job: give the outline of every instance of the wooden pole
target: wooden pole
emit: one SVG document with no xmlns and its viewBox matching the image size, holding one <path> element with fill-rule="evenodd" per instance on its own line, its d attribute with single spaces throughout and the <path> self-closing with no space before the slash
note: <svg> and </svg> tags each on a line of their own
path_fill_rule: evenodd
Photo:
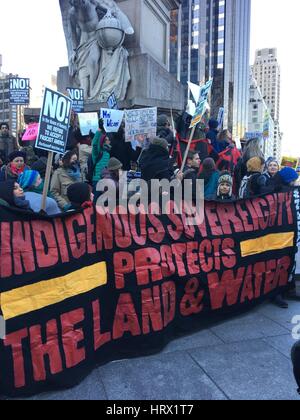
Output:
<svg viewBox="0 0 300 420">
<path fill-rule="evenodd" d="M 49 152 L 48 154 L 48 158 L 46 172 L 44 186 L 42 199 L 42 203 L 41 210 L 44 211 L 45 211 L 46 207 L 46 202 L 47 196 L 49 189 L 51 173 L 53 158 L 53 152 Z"/>
<path fill-rule="evenodd" d="M 190 136 L 189 140 L 184 156 L 181 168 L 181 171 L 182 173 L 186 164 L 187 159 L 189 151 L 190 151 L 191 144 L 195 133 L 196 125 L 195 125 L 192 130 Z"/>
</svg>

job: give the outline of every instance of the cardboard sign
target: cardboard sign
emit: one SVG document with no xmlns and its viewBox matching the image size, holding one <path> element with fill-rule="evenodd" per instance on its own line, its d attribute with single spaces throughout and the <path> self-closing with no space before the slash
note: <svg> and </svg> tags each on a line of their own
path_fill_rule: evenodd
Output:
<svg viewBox="0 0 300 420">
<path fill-rule="evenodd" d="M 30 79 L 26 78 L 10 78 L 9 81 L 9 97 L 10 105 L 29 105 L 30 101 Z"/>
<path fill-rule="evenodd" d="M 299 158 L 291 157 L 283 157 L 281 163 L 281 167 L 289 167 L 294 169 L 295 171 L 298 167 L 299 161 Z"/>
<path fill-rule="evenodd" d="M 195 127 L 201 120 L 208 106 L 208 97 L 212 87 L 213 81 L 213 79 L 211 79 L 201 88 L 199 100 L 196 109 L 195 114 L 191 123 L 191 128 Z"/>
<path fill-rule="evenodd" d="M 112 93 L 109 98 L 108 97 L 107 104 L 109 109 L 113 109 L 117 110 L 119 109 L 118 106 L 117 100 L 114 93 Z"/>
<path fill-rule="evenodd" d="M 72 101 L 64 95 L 46 88 L 44 96 L 43 105 L 41 112 L 40 119 L 39 134 L 36 143 L 36 148 L 45 150 L 52 152 L 63 154 L 65 153 L 67 142 L 70 122 Z"/>
<path fill-rule="evenodd" d="M 83 89 L 75 88 L 67 88 L 68 93 L 73 102 L 72 106 L 72 110 L 76 113 L 83 113 L 84 111 L 84 91 Z"/>
<path fill-rule="evenodd" d="M 78 114 L 79 123 L 82 136 L 88 136 L 91 130 L 94 134 L 98 131 L 99 127 L 99 120 L 97 112 L 93 112 L 95 113 L 82 113 Z"/>
<path fill-rule="evenodd" d="M 103 120 L 106 133 L 115 133 L 119 131 L 124 115 L 124 111 L 120 111 L 112 109 L 101 109 L 100 112 L 100 118 Z"/>
<path fill-rule="evenodd" d="M 35 141 L 37 138 L 39 130 L 39 124 L 37 123 L 32 123 L 34 124 L 29 124 L 22 138 L 22 141 Z"/>
<path fill-rule="evenodd" d="M 157 133 L 157 108 L 146 108 L 142 109 L 138 109 L 125 111 L 125 134 L 127 142 L 131 142 L 135 140 L 142 141 L 146 140 L 148 138 L 150 139 L 155 137 Z"/>
</svg>

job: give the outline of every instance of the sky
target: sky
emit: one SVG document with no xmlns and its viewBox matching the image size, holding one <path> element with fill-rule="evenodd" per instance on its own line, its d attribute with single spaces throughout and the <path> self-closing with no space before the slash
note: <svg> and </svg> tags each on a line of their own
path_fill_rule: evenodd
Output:
<svg viewBox="0 0 300 420">
<path fill-rule="evenodd" d="M 29 77 L 35 95 L 40 95 L 41 87 L 50 83 L 51 75 L 55 75 L 59 67 L 64 66 L 68 64 L 66 47 L 59 6 L 59 0 L 7 0 L 3 9 L 5 13 L 1 20 L 0 29 L 0 53 L 3 57 L 3 64 L 2 71 L 8 73 L 12 72 L 22 77 Z M 293 156 L 300 156 L 300 131 L 296 124 L 300 121 L 299 107 L 300 91 L 299 74 L 300 6 L 299 0 L 252 0 L 251 58 L 249 63 L 253 65 L 255 50 L 259 48 L 278 48 L 278 59 L 281 66 L 282 77 L 281 98 L 281 128 L 284 134 L 283 147 L 283 153 Z"/>
</svg>

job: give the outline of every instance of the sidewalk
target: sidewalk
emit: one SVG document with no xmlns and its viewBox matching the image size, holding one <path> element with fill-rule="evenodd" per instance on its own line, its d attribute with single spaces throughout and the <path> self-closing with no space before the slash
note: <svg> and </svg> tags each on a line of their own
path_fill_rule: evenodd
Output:
<svg viewBox="0 0 300 420">
<path fill-rule="evenodd" d="M 300 398 L 296 391 L 297 387 L 293 376 L 290 351 L 294 341 L 291 334 L 293 327 L 291 320 L 296 315 L 300 315 L 300 302 L 291 302 L 288 310 L 279 309 L 270 304 L 264 304 L 248 314 L 225 321 L 193 335 L 175 340 L 161 353 L 151 357 L 113 362 L 96 370 L 81 384 L 74 389 L 61 392 L 45 394 L 31 399 L 35 400 L 139 400 L 206 400 L 245 399 L 299 400 Z"/>
</svg>

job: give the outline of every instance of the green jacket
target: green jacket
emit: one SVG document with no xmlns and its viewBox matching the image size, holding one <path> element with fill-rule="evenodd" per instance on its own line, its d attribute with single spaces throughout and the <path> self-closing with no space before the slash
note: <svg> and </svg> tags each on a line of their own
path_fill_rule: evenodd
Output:
<svg viewBox="0 0 300 420">
<path fill-rule="evenodd" d="M 96 164 L 94 171 L 93 178 L 93 182 L 98 182 L 101 178 L 102 180 L 102 173 L 103 171 L 107 166 L 110 159 L 111 146 L 105 144 L 103 148 L 102 149 L 100 143 L 101 139 L 104 134 L 105 133 L 101 131 L 97 131 L 93 140 L 92 147 L 92 154 L 93 162 L 94 166 Z M 100 160 L 99 159 L 100 154 L 102 154 L 102 156 Z"/>
</svg>

